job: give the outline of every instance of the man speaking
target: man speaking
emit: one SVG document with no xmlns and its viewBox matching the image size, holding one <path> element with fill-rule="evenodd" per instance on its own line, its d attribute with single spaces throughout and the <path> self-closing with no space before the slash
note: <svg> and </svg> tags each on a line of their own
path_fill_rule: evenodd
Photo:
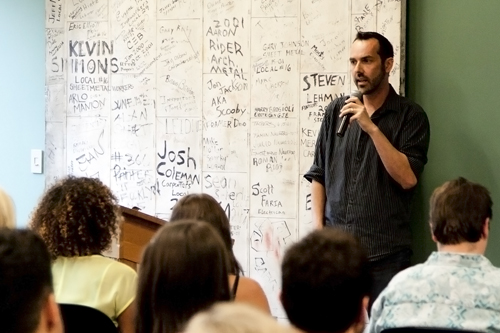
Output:
<svg viewBox="0 0 500 333">
<path fill-rule="evenodd" d="M 313 223 L 319 229 L 325 226 L 335 226 L 355 235 L 367 251 L 374 278 L 374 285 L 370 298 L 370 305 L 396 273 L 409 266 L 411 253 L 410 204 L 414 188 L 427 160 L 427 154 L 430 136 L 428 117 L 420 106 L 406 98 L 399 96 L 389 83 L 389 76 L 394 64 L 392 45 L 385 37 L 375 32 L 358 32 L 351 46 L 350 59 L 351 74 L 358 90 L 350 96 L 334 99 L 327 108 L 316 143 L 314 163 L 304 177 L 311 182 Z M 342 120 L 350 125 L 346 129 L 340 128 Z"/>
</svg>

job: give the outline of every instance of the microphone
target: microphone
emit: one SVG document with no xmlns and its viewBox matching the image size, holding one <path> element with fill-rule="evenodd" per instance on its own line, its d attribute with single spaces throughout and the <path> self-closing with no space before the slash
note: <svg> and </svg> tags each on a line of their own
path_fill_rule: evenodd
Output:
<svg viewBox="0 0 500 333">
<path fill-rule="evenodd" d="M 350 117 L 353 115 L 349 113 L 350 114 L 347 114 L 342 117 L 340 125 L 337 132 L 337 136 L 339 137 L 343 137 L 346 131 L 349 124 Z M 358 90 L 356 90 L 351 93 L 352 98 L 353 97 L 357 97 L 362 103 L 363 101 L 363 97 L 362 93 Z"/>
</svg>

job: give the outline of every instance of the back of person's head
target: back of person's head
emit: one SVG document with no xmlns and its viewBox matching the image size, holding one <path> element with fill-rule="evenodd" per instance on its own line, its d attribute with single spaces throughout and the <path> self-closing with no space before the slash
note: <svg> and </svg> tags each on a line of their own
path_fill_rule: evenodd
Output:
<svg viewBox="0 0 500 333">
<path fill-rule="evenodd" d="M 451 245 L 465 242 L 474 243 L 478 241 L 484 236 L 484 229 L 486 220 L 492 218 L 492 201 L 489 191 L 483 186 L 479 184 L 471 182 L 464 178 L 461 177 L 447 182 L 435 189 L 430 199 L 430 218 L 429 222 L 431 227 L 432 233 L 438 242 L 445 245 Z"/>
<path fill-rule="evenodd" d="M 195 315 L 188 323 L 183 333 L 291 333 L 296 332 L 293 328 L 279 324 L 274 318 L 254 307 L 243 303 L 232 302 L 230 303 L 219 303 L 206 310 Z"/>
<path fill-rule="evenodd" d="M 14 228 L 16 224 L 15 211 L 13 202 L 10 196 L 0 187 L 0 228 L 5 227 Z"/>
<path fill-rule="evenodd" d="M 393 47 L 389 40 L 384 36 L 379 33 L 371 31 L 358 31 L 354 40 L 354 41 L 359 40 L 364 40 L 375 39 L 378 41 L 379 47 L 378 53 L 380 57 L 383 65 L 386 59 L 394 57 L 394 52 Z"/>
<path fill-rule="evenodd" d="M 184 196 L 174 205 L 170 218 L 170 222 L 174 222 L 178 220 L 187 219 L 192 219 L 206 221 L 214 227 L 221 237 L 230 256 L 231 265 L 230 272 L 234 274 L 239 274 L 242 270 L 240 265 L 236 259 L 232 250 L 233 241 L 231 237 L 230 224 L 229 219 L 220 205 L 213 197 L 208 194 L 202 193 L 198 193 L 194 194 L 188 194 Z"/>
<path fill-rule="evenodd" d="M 58 310 L 52 292 L 51 258 L 44 243 L 36 234 L 29 230 L 23 230 L 3 228 L 0 232 L 0 314 L 3 319 L 0 324 L 2 332 L 21 333 L 30 333 L 40 331 L 62 332 L 62 328 Z"/>
<path fill-rule="evenodd" d="M 144 252 L 139 271 L 139 281 L 138 285 L 136 329 L 137 333 L 173 333 L 180 332 L 192 315 L 199 311 L 207 308 L 218 301 L 226 301 L 230 299 L 228 280 L 229 258 L 223 242 L 213 227 L 206 222 L 193 220 L 183 220 L 175 223 L 168 223 L 160 229 Z"/>
<path fill-rule="evenodd" d="M 367 300 L 372 284 L 372 278 L 368 265 L 366 254 L 357 240 L 349 234 L 333 228 L 327 228 L 313 232 L 289 248 L 284 257 L 282 264 L 282 289 L 281 300 L 290 322 L 300 329 L 307 332 L 343 332 L 355 324 L 359 324 L 364 314 L 363 303 Z"/>
<path fill-rule="evenodd" d="M 98 179 L 94 178 L 78 177 L 69 176 L 59 181 L 46 191 L 34 213 L 30 225 L 44 240 L 53 258 L 60 256 L 66 257 L 81 256 L 100 254 L 110 247 L 113 238 L 116 234 L 121 215 L 117 201 L 111 190 Z"/>
</svg>

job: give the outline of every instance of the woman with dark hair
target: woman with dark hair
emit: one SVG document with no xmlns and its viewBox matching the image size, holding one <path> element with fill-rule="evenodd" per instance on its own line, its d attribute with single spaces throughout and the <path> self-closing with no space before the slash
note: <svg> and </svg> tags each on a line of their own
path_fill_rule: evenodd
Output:
<svg viewBox="0 0 500 333">
<path fill-rule="evenodd" d="M 193 219 L 205 221 L 212 225 L 220 235 L 230 256 L 231 268 L 230 266 L 229 282 L 234 300 L 249 303 L 259 308 L 268 313 L 270 313 L 269 305 L 266 297 L 260 285 L 255 281 L 249 278 L 241 276 L 243 271 L 232 250 L 233 243 L 233 239 L 231 238 L 230 225 L 229 221 L 224 211 L 218 202 L 210 195 L 203 193 L 197 194 L 188 194 L 181 198 L 173 208 L 170 220 L 171 223 L 181 219 Z"/>
<path fill-rule="evenodd" d="M 180 333 L 189 319 L 197 312 L 208 308 L 216 302 L 230 300 L 230 293 L 227 278 L 229 267 L 229 257 L 222 240 L 212 226 L 205 222 L 193 220 L 182 220 L 162 227 L 144 251 L 139 272 L 139 280 L 137 296 L 137 304 L 136 333 Z"/>
<path fill-rule="evenodd" d="M 46 244 L 53 260 L 52 269 L 55 296 L 58 303 L 75 304 L 92 307 L 106 314 L 119 327 L 121 332 L 133 332 L 134 304 L 137 276 L 133 269 L 117 261 L 103 256 L 103 252 L 111 247 L 112 239 L 116 236 L 118 225 L 122 218 L 116 198 L 108 187 L 97 179 L 68 176 L 52 186 L 44 195 L 34 213 L 30 225 L 33 230 L 39 234 Z"/>
</svg>

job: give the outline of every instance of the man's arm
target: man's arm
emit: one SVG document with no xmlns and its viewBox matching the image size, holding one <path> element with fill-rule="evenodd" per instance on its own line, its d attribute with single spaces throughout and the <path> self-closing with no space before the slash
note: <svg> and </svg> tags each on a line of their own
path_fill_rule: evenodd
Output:
<svg viewBox="0 0 500 333">
<path fill-rule="evenodd" d="M 322 229 L 324 225 L 325 217 L 326 194 L 325 183 L 326 179 L 325 173 L 326 161 L 328 154 L 328 150 L 334 143 L 331 136 L 335 134 L 332 125 L 332 118 L 335 119 L 336 106 L 339 102 L 337 99 L 332 101 L 325 110 L 325 114 L 320 128 L 316 142 L 313 164 L 308 172 L 303 175 L 311 184 L 311 205 L 312 221 L 315 229 Z"/>
<path fill-rule="evenodd" d="M 351 112 L 352 115 L 350 121 L 357 121 L 362 130 L 368 134 L 372 140 L 379 156 L 386 170 L 393 179 L 400 184 L 403 189 L 409 189 L 413 187 L 417 184 L 417 178 L 411 167 L 407 156 L 395 148 L 387 138 L 373 122 L 368 114 L 364 105 L 359 102 L 357 104 L 353 99 L 353 103 L 346 104 L 343 108 L 340 117 Z"/>
<path fill-rule="evenodd" d="M 396 149 L 376 125 L 372 123 L 374 127 L 370 127 L 367 133 L 371 138 L 386 170 L 393 179 L 400 184 L 403 189 L 409 189 L 413 187 L 417 184 L 417 179 L 413 171 L 410 166 L 407 156 Z"/>
<path fill-rule="evenodd" d="M 325 207 L 326 197 L 325 187 L 319 182 L 315 180 L 312 180 L 311 187 L 311 196 L 312 210 L 313 224 L 315 227 L 315 229 L 322 229 L 324 225 L 324 211 Z"/>
</svg>

